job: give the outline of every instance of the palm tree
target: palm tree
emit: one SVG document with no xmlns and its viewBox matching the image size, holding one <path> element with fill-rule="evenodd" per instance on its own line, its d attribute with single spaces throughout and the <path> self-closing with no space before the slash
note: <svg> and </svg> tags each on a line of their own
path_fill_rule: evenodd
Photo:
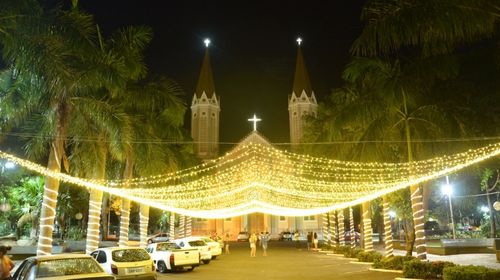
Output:
<svg viewBox="0 0 500 280">
<path fill-rule="evenodd" d="M 176 170 L 179 165 L 178 160 L 182 158 L 179 147 L 173 143 L 161 143 L 166 139 L 170 141 L 183 140 L 182 126 L 186 106 L 179 96 L 183 93 L 179 86 L 172 80 L 162 77 L 156 77 L 130 84 L 127 89 L 118 101 L 117 106 L 122 107 L 124 111 L 133 117 L 133 140 L 125 143 L 125 161 L 122 179 L 131 179 L 134 175 L 145 176 Z M 122 198 L 122 213 L 120 217 L 120 246 L 126 246 L 128 239 L 128 223 L 130 212 L 130 202 Z M 145 241 L 147 222 L 147 215 L 149 208 L 145 205 L 141 205 L 141 212 L 144 217 L 141 221 L 141 240 Z"/>
<path fill-rule="evenodd" d="M 124 82 L 121 74 L 127 61 L 116 57 L 111 53 L 99 52 L 95 25 L 92 17 L 74 8 L 68 11 L 57 8 L 52 11 L 46 11 L 36 2 L 26 0 L 32 7 L 28 10 L 22 10 L 22 14 L 12 14 L 12 11 L 4 11 L 0 17 L 4 22 L 0 39 L 3 49 L 4 59 L 9 66 L 2 75 L 4 79 L 1 97 L 1 111 L 5 120 L 4 128 L 22 125 L 37 137 L 30 140 L 26 147 L 27 152 L 31 157 L 42 158 L 48 154 L 47 168 L 56 172 L 69 171 L 69 163 L 66 151 L 69 137 L 77 137 L 70 134 L 76 119 L 80 119 L 82 124 L 88 121 L 100 127 L 103 114 L 96 114 L 96 106 L 102 105 L 101 97 L 96 92 L 103 89 L 113 92 Z M 53 226 L 59 186 L 59 179 L 46 177 L 40 222 L 40 234 L 37 254 L 50 254 Z"/>
<path fill-rule="evenodd" d="M 425 56 L 452 52 L 458 46 L 476 41 L 480 38 L 487 37 L 494 33 L 500 14 L 500 2 L 496 0 L 429 0 L 425 1 L 413 0 L 369 0 L 363 7 L 361 18 L 366 24 L 360 36 L 354 43 L 351 50 L 355 55 L 372 56 L 384 54 L 390 54 L 402 49 L 415 49 Z"/>
</svg>

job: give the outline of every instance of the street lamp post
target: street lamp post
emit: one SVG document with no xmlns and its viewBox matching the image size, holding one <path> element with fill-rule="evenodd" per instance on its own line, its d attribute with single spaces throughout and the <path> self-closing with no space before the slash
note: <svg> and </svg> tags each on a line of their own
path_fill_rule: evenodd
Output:
<svg viewBox="0 0 500 280">
<path fill-rule="evenodd" d="M 453 191 L 452 187 L 449 182 L 449 178 L 450 177 L 446 176 L 446 183 L 442 188 L 442 192 L 446 195 L 448 196 L 450 212 L 452 228 L 452 231 L 453 239 L 456 239 L 456 234 L 454 221 L 453 214 L 452 204 L 451 200 L 451 196 Z"/>
</svg>

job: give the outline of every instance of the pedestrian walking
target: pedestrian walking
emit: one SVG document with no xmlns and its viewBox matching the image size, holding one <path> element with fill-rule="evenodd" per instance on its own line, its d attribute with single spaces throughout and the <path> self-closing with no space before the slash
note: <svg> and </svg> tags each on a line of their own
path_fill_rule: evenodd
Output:
<svg viewBox="0 0 500 280">
<path fill-rule="evenodd" d="M 269 234 L 270 233 L 266 232 L 262 234 L 260 240 L 263 251 L 263 256 L 267 256 L 267 252 L 268 244 L 269 238 L 270 240 Z"/>
<path fill-rule="evenodd" d="M 229 249 L 229 245 L 230 237 L 229 233 L 226 233 L 224 237 L 224 243 L 225 249 L 224 247 L 225 254 L 229 254 L 230 253 Z"/>
<path fill-rule="evenodd" d="M 6 254 L 11 248 L 10 246 L 0 246 L 0 280 L 12 279 L 11 278 L 11 271 L 14 267 L 14 264 Z"/>
<path fill-rule="evenodd" d="M 313 235 L 312 237 L 312 232 L 308 232 L 307 235 L 307 250 L 310 250 L 312 247 L 312 241 Z"/>
<path fill-rule="evenodd" d="M 295 241 L 296 245 L 296 248 L 299 249 L 299 238 L 300 236 L 298 231 L 297 229 L 294 233 L 293 237 Z"/>
<path fill-rule="evenodd" d="M 250 246 L 251 250 L 250 255 L 251 257 L 255 257 L 256 255 L 256 249 L 257 237 L 255 233 L 252 233 L 252 234 L 249 239 Z"/>
<path fill-rule="evenodd" d="M 317 250 L 318 248 L 318 241 L 319 243 L 318 238 L 318 236 L 316 232 L 314 232 L 313 235 L 313 241 L 314 249 Z"/>
</svg>

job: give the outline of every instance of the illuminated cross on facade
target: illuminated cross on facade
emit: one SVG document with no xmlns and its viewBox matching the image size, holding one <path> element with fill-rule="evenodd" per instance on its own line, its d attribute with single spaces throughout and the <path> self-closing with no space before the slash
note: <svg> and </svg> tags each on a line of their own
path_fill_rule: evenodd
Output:
<svg viewBox="0 0 500 280">
<path fill-rule="evenodd" d="M 299 36 L 299 38 L 296 39 L 298 40 L 296 40 L 299 46 L 301 45 L 302 40 Z"/>
<path fill-rule="evenodd" d="M 249 119 L 248 120 L 248 121 L 253 122 L 253 130 L 256 131 L 257 129 L 257 122 L 262 121 L 262 119 L 256 117 L 255 113 L 253 116 L 253 118 Z"/>
</svg>

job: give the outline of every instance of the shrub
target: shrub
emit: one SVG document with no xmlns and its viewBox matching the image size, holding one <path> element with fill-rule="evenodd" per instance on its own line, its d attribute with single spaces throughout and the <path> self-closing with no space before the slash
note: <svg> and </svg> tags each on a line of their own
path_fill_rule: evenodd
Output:
<svg viewBox="0 0 500 280">
<path fill-rule="evenodd" d="M 363 252 L 362 251 L 362 249 L 356 249 L 348 248 L 350 249 L 345 252 L 344 251 L 344 256 L 348 258 L 357 258 L 359 253 Z"/>
<path fill-rule="evenodd" d="M 402 270 L 403 268 L 404 262 L 407 262 L 413 259 L 415 259 L 415 257 L 409 256 L 391 256 L 393 257 L 386 258 L 382 258 L 379 260 L 375 260 L 373 266 L 374 268 L 378 268 L 396 270 Z"/>
<path fill-rule="evenodd" d="M 371 252 L 359 252 L 357 256 L 359 261 L 362 262 L 373 262 L 378 261 L 383 257 L 382 254 L 381 254 L 377 252 L 373 251 Z"/>
<path fill-rule="evenodd" d="M 334 253 L 340 254 L 344 254 L 350 250 L 351 250 L 350 246 L 337 246 L 333 247 L 333 249 Z"/>
<path fill-rule="evenodd" d="M 407 278 L 432 279 L 443 279 L 443 269 L 446 267 L 450 267 L 455 265 L 450 262 L 444 262 L 440 261 L 432 262 L 421 261 L 418 259 L 414 259 L 404 263 L 403 268 L 403 276 Z"/>
<path fill-rule="evenodd" d="M 500 279 L 500 270 L 492 269 L 482 266 L 474 266 L 471 265 L 467 266 L 463 266 L 445 267 L 443 270 L 443 279 L 446 280 L 495 280 Z"/>
</svg>

